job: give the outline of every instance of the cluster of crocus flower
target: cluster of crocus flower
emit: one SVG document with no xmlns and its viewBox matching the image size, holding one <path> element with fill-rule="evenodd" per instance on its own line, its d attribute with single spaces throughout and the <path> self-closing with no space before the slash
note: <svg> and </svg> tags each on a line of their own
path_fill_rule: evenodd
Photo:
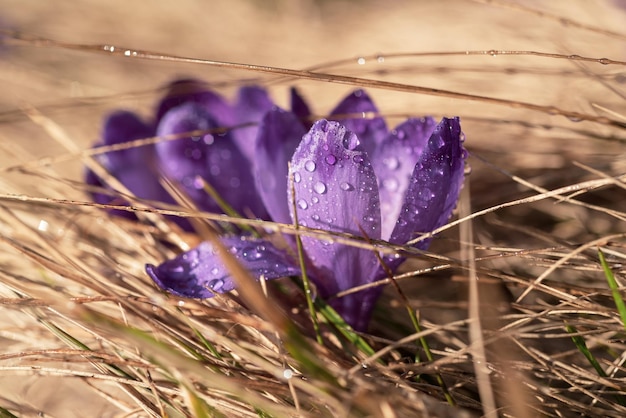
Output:
<svg viewBox="0 0 626 418">
<path fill-rule="evenodd" d="M 159 143 L 150 159 L 163 175 L 182 187 L 202 210 L 218 211 L 214 201 L 196 185 L 198 177 L 211 184 L 236 211 L 291 225 L 295 219 L 303 226 L 403 244 L 446 223 L 455 207 L 463 181 L 466 152 L 462 145 L 463 137 L 458 118 L 443 118 L 438 124 L 430 117 L 409 119 L 389 131 L 369 96 L 362 90 L 354 91 L 338 105 L 327 120 L 318 120 L 307 130 L 308 105 L 292 89 L 292 111 L 285 111 L 273 105 L 264 90 L 257 87 L 241 89 L 236 106 L 228 107 L 223 100 L 203 101 L 197 97 L 219 97 L 194 85 L 192 91 L 179 96 L 175 105 L 167 97 L 161 104 L 152 133 L 162 136 L 259 121 L 257 125 L 220 134 L 208 134 Z M 403 261 L 402 257 L 378 257 L 370 250 L 305 235 L 302 239 L 308 275 L 315 285 L 319 297 L 330 298 L 331 305 L 357 330 L 365 330 L 381 288 L 375 287 L 332 299 L 337 293 L 384 278 L 387 271 L 394 272 Z M 146 271 L 159 287 L 182 297 L 206 298 L 235 289 L 235 282 L 213 246 L 206 241 L 197 247 L 157 266 L 147 264 Z M 301 274 L 300 264 L 291 251 L 276 247 L 273 240 L 243 234 L 220 238 L 230 252 L 253 276 L 267 280 Z M 135 139 L 129 124 L 115 124 L 110 117 L 105 127 L 104 143 Z M 111 172 L 141 198 L 142 189 L 130 185 L 130 180 L 116 172 L 116 165 L 108 165 Z M 116 129 L 125 134 L 112 141 L 106 135 Z M 430 241 L 422 239 L 416 246 L 424 251 Z"/>
</svg>

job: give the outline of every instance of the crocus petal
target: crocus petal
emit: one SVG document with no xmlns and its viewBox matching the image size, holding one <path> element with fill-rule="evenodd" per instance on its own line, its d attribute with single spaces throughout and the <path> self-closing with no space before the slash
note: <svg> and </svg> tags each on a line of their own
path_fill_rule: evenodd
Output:
<svg viewBox="0 0 626 418">
<path fill-rule="evenodd" d="M 291 111 L 299 118 L 303 125 L 309 130 L 312 125 L 307 119 L 311 116 L 311 112 L 309 106 L 301 95 L 295 87 L 290 88 L 290 103 Z"/>
<path fill-rule="evenodd" d="M 294 200 L 299 223 L 305 226 L 362 235 L 359 226 L 372 239 L 380 239 L 380 210 L 378 189 L 374 172 L 367 155 L 360 146 L 356 135 L 339 123 L 320 120 L 315 123 L 294 153 L 289 174 L 294 180 L 295 197 L 290 196 L 290 201 Z M 371 251 L 323 241 L 303 236 L 304 249 L 318 271 L 312 273 L 319 288 L 327 295 L 365 283 L 369 280 L 377 262 Z M 293 205 L 289 206 L 293 217 Z"/>
<path fill-rule="evenodd" d="M 338 116 L 337 120 L 345 126 L 350 131 L 354 132 L 360 140 L 361 145 L 370 156 L 379 144 L 387 134 L 387 128 L 384 119 L 380 117 L 371 117 L 379 112 L 373 101 L 365 91 L 361 90 L 356 90 L 346 97 L 330 114 L 334 116 Z"/>
<path fill-rule="evenodd" d="M 203 242 L 197 247 L 157 266 L 146 264 L 146 270 L 149 275 L 159 287 L 179 296 L 194 298 L 208 298 L 213 297 L 215 293 L 225 293 L 235 289 L 235 282 L 214 247 L 209 242 Z M 258 279 L 262 276 L 267 280 L 282 277 L 300 274 L 299 269 L 286 257 L 285 253 L 264 240 L 236 236 L 220 238 L 223 244 L 252 275 Z"/>
<path fill-rule="evenodd" d="M 293 113 L 276 108 L 268 112 L 261 122 L 257 139 L 254 163 L 255 179 L 259 193 L 272 219 L 277 222 L 284 223 L 291 223 L 287 192 L 288 188 L 288 164 L 295 150 L 305 133 L 304 127 Z"/>
<path fill-rule="evenodd" d="M 157 125 L 168 111 L 185 103 L 196 103 L 204 107 L 220 127 L 226 127 L 231 126 L 234 122 L 232 107 L 227 103 L 223 97 L 209 90 L 206 84 L 200 80 L 190 79 L 182 79 L 173 82 L 169 85 L 166 94 L 157 107 L 156 120 Z"/>
<path fill-rule="evenodd" d="M 274 104 L 264 88 L 257 86 L 244 86 L 239 90 L 237 100 L 234 109 L 235 124 L 239 124 L 254 123 L 255 125 L 243 128 L 238 128 L 232 132 L 236 142 L 242 152 L 250 162 L 254 161 L 255 141 L 259 129 L 258 124 L 266 113 L 274 108 Z"/>
<path fill-rule="evenodd" d="M 420 233 L 429 232 L 445 224 L 451 215 L 458 199 L 464 176 L 464 161 L 466 153 L 462 146 L 462 137 L 459 118 L 443 118 L 432 134 L 414 169 L 399 217 L 390 239 L 391 243 L 404 243 L 414 238 Z M 428 245 L 428 239 L 417 243 L 417 248 L 426 249 Z"/>
<path fill-rule="evenodd" d="M 227 132 L 219 135 L 207 134 L 176 140 L 169 140 L 158 143 L 156 148 L 161 168 L 168 178 L 183 186 L 184 190 L 201 209 L 214 212 L 221 212 L 220 207 L 204 189 L 202 179 L 213 187 L 223 199 L 241 214 L 247 214 L 249 210 L 256 216 L 265 217 L 266 213 L 256 190 L 248 163 L 232 140 L 230 134 Z M 169 111 L 162 119 L 157 132 L 159 136 L 164 136 L 199 130 L 205 131 L 216 128 L 217 124 L 204 107 L 196 103 L 186 103 Z"/>
<path fill-rule="evenodd" d="M 138 116 L 131 112 L 125 111 L 116 111 L 107 116 L 104 122 L 102 132 L 102 142 L 96 145 L 115 145 L 139 139 L 153 137 L 155 133 L 153 128 L 141 120 Z M 145 164 L 151 160 L 154 151 L 153 146 L 147 146 L 135 147 L 117 151 L 109 152 L 102 155 L 101 162 L 106 166 L 109 171 L 114 172 L 119 168 L 123 168 L 133 164 Z"/>
<path fill-rule="evenodd" d="M 391 131 L 378 146 L 372 157 L 372 163 L 377 176 L 380 192 L 382 219 L 382 238 L 386 240 L 390 237 L 400 213 L 407 189 L 416 164 L 422 153 L 431 135 L 435 129 L 436 123 L 431 117 L 419 119 L 411 118 L 401 124 Z"/>
<path fill-rule="evenodd" d="M 116 178 L 133 194 L 139 198 L 175 204 L 172 198 L 159 183 L 159 177 L 154 168 L 154 145 L 147 145 L 116 151 L 111 151 L 96 157 L 107 170 Z M 109 115 L 105 120 L 102 132 L 102 142 L 96 145 L 114 145 L 138 139 L 147 138 L 155 135 L 153 128 L 146 124 L 136 114 L 125 111 L 118 111 Z M 93 198 L 97 203 L 123 205 L 128 203 L 125 199 L 101 193 L 93 193 Z M 89 169 L 86 174 L 86 183 L 93 185 L 110 189 Z M 132 219 L 137 219 L 131 212 L 112 210 L 112 214 Z M 180 224 L 186 229 L 190 229 L 189 223 L 185 220 L 180 220 Z"/>
</svg>

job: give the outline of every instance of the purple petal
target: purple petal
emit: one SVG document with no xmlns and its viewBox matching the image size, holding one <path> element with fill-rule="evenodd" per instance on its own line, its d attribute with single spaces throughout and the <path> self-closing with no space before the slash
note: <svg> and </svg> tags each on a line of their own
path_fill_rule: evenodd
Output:
<svg viewBox="0 0 626 418">
<path fill-rule="evenodd" d="M 370 156 L 387 133 L 387 128 L 384 119 L 380 117 L 371 117 L 375 114 L 378 114 L 378 110 L 373 101 L 365 91 L 361 90 L 356 90 L 346 97 L 330 114 L 334 116 L 338 116 L 338 118 L 334 118 L 344 125 L 348 130 L 354 132 L 360 140 L 361 145 Z M 349 115 L 354 115 L 351 117 L 346 117 Z"/>
<path fill-rule="evenodd" d="M 399 217 L 390 239 L 391 243 L 404 243 L 414 238 L 420 233 L 429 232 L 445 224 L 451 215 L 458 199 L 464 176 L 464 161 L 466 153 L 462 146 L 462 136 L 459 118 L 444 118 L 437 126 L 428 141 L 427 145 L 415 167 Z M 418 242 L 417 247 L 425 250 L 430 242 L 426 240 Z"/>
<path fill-rule="evenodd" d="M 233 117 L 233 108 L 219 95 L 209 90 L 206 84 L 200 80 L 190 79 L 183 79 L 172 82 L 168 87 L 168 90 L 164 97 L 159 104 L 156 113 L 156 124 L 158 125 L 161 120 L 168 111 L 185 103 L 193 102 L 203 106 L 216 122 L 221 127 L 231 126 L 234 122 Z"/>
<path fill-rule="evenodd" d="M 372 157 L 372 163 L 377 176 L 380 192 L 382 219 L 382 238 L 386 240 L 390 237 L 400 213 L 405 196 L 415 165 L 420 157 L 431 135 L 435 129 L 436 123 L 431 117 L 419 119 L 409 119 L 392 130 L 378 146 Z"/>
<path fill-rule="evenodd" d="M 213 187 L 223 199 L 242 215 L 246 215 L 250 210 L 255 216 L 266 217 L 266 211 L 256 191 L 249 164 L 231 139 L 229 132 L 217 135 L 207 134 L 176 140 L 169 140 L 158 143 L 156 147 L 160 165 L 166 176 L 183 186 L 184 190 L 201 209 L 214 212 L 222 212 L 219 206 L 204 189 L 202 179 Z M 199 130 L 206 131 L 219 126 L 204 107 L 195 103 L 187 103 L 169 111 L 163 118 L 158 127 L 158 135 L 163 136 Z"/>
<path fill-rule="evenodd" d="M 146 270 L 149 275 L 160 288 L 179 296 L 194 298 L 208 298 L 213 297 L 215 293 L 225 293 L 235 289 L 235 283 L 233 279 L 213 246 L 207 242 L 203 242 L 197 247 L 157 266 L 146 264 Z M 244 267 L 257 279 L 263 276 L 266 280 L 300 274 L 299 270 L 284 253 L 268 242 L 262 240 L 235 236 L 221 238 L 222 242 Z"/>
<path fill-rule="evenodd" d="M 310 109 L 303 97 L 299 94 L 298 90 L 294 86 L 290 90 L 290 103 L 291 111 L 299 118 L 303 125 L 309 130 L 312 125 L 307 119 L 312 115 Z"/>
<path fill-rule="evenodd" d="M 91 195 L 92 200 L 96 203 L 101 204 L 123 205 L 128 204 L 124 199 L 116 197 L 113 195 L 96 192 L 92 192 Z M 112 189 L 103 183 L 99 177 L 91 170 L 87 170 L 85 173 L 85 180 L 86 184 L 99 187 L 113 191 Z M 108 211 L 112 215 L 122 217 L 128 219 L 135 220 L 138 218 L 131 212 L 116 209 Z"/>
<path fill-rule="evenodd" d="M 356 135 L 337 122 L 322 120 L 316 122 L 303 139 L 293 156 L 290 173 L 294 180 L 295 198 L 290 195 L 290 201 L 295 200 L 299 223 L 306 226 L 361 235 L 360 226 L 371 239 L 380 239 L 380 211 L 378 189 L 374 172 L 367 155 L 359 145 Z M 306 253 L 318 271 L 312 273 L 317 285 L 322 288 L 322 294 L 328 295 L 368 282 L 377 264 L 376 258 L 370 251 L 322 241 L 314 238 L 302 237 Z"/>
<path fill-rule="evenodd" d="M 251 161 L 254 161 L 255 142 L 259 128 L 258 124 L 262 119 L 266 113 L 274 108 L 274 104 L 264 88 L 257 86 L 246 86 L 239 89 L 237 101 L 234 108 L 235 124 L 239 124 L 254 123 L 255 125 L 243 128 L 239 128 L 233 131 L 235 140 L 243 154 Z"/>
<path fill-rule="evenodd" d="M 96 157 L 109 172 L 116 178 L 133 194 L 139 198 L 175 204 L 172 198 L 159 183 L 159 176 L 154 169 L 154 146 L 150 145 L 109 152 Z M 114 145 L 138 139 L 151 137 L 155 135 L 154 130 L 133 113 L 125 111 L 118 111 L 109 115 L 105 120 L 102 133 L 102 142 L 106 145 Z M 125 199 L 101 193 L 94 193 L 92 197 L 96 203 L 123 205 L 128 203 Z M 88 170 L 86 174 L 86 183 L 112 190 L 99 179 L 92 171 Z M 112 214 L 132 219 L 137 219 L 132 213 L 126 211 L 112 210 Z M 190 230 L 190 224 L 185 220 L 179 219 L 181 226 Z"/>
<path fill-rule="evenodd" d="M 126 111 L 116 111 L 107 116 L 104 122 L 102 132 L 102 141 L 96 145 L 115 145 L 139 139 L 153 137 L 155 133 L 153 128 L 144 122 L 136 114 Z M 142 164 L 146 164 L 150 162 L 153 157 L 154 146 L 147 146 L 135 147 L 124 150 L 109 152 L 100 157 L 101 161 L 111 172 L 115 172 L 119 168 L 123 168 L 129 165 Z"/>
<path fill-rule="evenodd" d="M 260 125 L 257 139 L 254 166 L 256 184 L 260 195 L 272 219 L 277 222 L 284 223 L 291 223 L 287 193 L 288 187 L 288 164 L 295 150 L 305 133 L 304 127 L 293 113 L 276 108 L 266 114 Z"/>
<path fill-rule="evenodd" d="M 343 319 L 357 331 L 366 331 L 376 302 L 382 292 L 383 287 L 378 287 L 369 289 L 354 293 L 349 294 L 341 298 L 333 299 L 330 304 L 336 311 L 342 315 Z"/>
</svg>

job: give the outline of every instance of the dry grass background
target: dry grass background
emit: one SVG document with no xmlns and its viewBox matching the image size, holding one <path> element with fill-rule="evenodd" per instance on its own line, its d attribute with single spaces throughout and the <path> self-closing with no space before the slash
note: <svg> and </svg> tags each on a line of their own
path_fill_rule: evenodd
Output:
<svg viewBox="0 0 626 418">
<path fill-rule="evenodd" d="M 0 0 L 2 24 L 21 33 L 7 35 L 0 66 L 0 403 L 0 416 L 108 417 L 200 415 L 205 404 L 214 416 L 505 416 L 625 416 L 624 330 L 596 255 L 601 245 L 618 280 L 624 279 L 626 194 L 624 190 L 626 123 L 626 11 L 610 1 L 323 1 L 180 1 L 176 2 Z M 296 316 L 306 340 L 300 351 L 293 349 L 292 333 L 228 297 L 203 303 L 176 300 L 157 291 L 143 272 L 144 262 L 156 263 L 174 253 L 157 239 L 164 232 L 152 226 L 124 223 L 89 205 L 80 173 L 88 157 L 81 153 L 97 139 L 103 114 L 123 106 L 148 116 L 165 83 L 180 75 L 207 79 L 227 96 L 250 78 L 266 84 L 279 104 L 286 104 L 288 86 L 296 84 L 321 116 L 353 87 L 342 84 L 156 59 L 142 60 L 24 39 L 35 36 L 75 45 L 102 44 L 178 56 L 319 71 L 503 99 L 502 103 L 375 88 L 363 79 L 353 84 L 367 86 L 391 126 L 407 115 L 461 116 L 472 168 L 460 214 L 495 208 L 470 220 L 449 228 L 432 244 L 430 256 L 416 256 L 407 263 L 401 285 L 418 313 L 436 361 L 414 363 L 417 347 L 404 306 L 389 285 L 369 331 L 374 348 L 383 351 L 384 367 L 330 334 L 323 348 L 306 332 L 307 316 Z M 577 330 L 608 376 L 600 377 L 573 343 L 567 324 Z M 447 407 L 434 376 L 440 372 L 458 406 Z M 477 55 L 392 56 L 396 53 L 457 52 L 486 51 Z M 479 307 L 484 341 L 480 342 L 469 328 Z M 493 54 L 489 51 L 543 51 L 563 56 Z M 479 304 L 469 297 L 473 275 L 480 277 Z M 588 122 L 559 115 L 558 108 L 593 117 Z M 545 196 L 544 191 L 560 189 L 566 200 Z M 525 198 L 535 200 L 501 208 L 496 205 Z M 613 59 L 608 65 L 571 56 Z M 529 109 L 510 102 L 533 103 L 547 108 Z M 297 310 L 299 301 L 280 302 Z M 294 377 L 285 380 L 284 370 L 292 370 Z M 198 238 L 181 236 L 190 245 Z"/>
</svg>

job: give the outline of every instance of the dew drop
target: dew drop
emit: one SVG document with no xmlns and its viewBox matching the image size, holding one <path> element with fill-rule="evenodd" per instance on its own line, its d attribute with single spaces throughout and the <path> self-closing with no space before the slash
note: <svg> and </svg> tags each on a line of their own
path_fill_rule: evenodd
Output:
<svg viewBox="0 0 626 418">
<path fill-rule="evenodd" d="M 205 183 L 204 179 L 200 176 L 196 176 L 193 180 L 192 184 L 195 189 L 200 190 L 204 188 L 205 184 Z"/>
<path fill-rule="evenodd" d="M 318 194 L 322 194 L 326 193 L 327 189 L 325 184 L 322 182 L 317 182 L 313 187 L 316 193 L 317 192 Z"/>
<path fill-rule="evenodd" d="M 308 208 L 308 204 L 305 200 L 301 199 L 297 201 L 299 207 L 304 210 Z"/>
<path fill-rule="evenodd" d="M 315 196 L 314 195 L 311 199 L 312 203 L 317 203 L 319 202 L 319 198 Z"/>
<path fill-rule="evenodd" d="M 399 166 L 399 160 L 395 157 L 388 157 L 383 159 L 383 164 L 390 170 L 396 170 Z"/>
<path fill-rule="evenodd" d="M 419 195 L 422 200 L 428 202 L 426 201 L 430 201 L 434 196 L 434 193 L 428 188 L 423 188 L 425 189 L 420 190 Z"/>
<path fill-rule="evenodd" d="M 396 191 L 398 189 L 399 185 L 398 180 L 392 177 L 385 179 L 382 183 L 384 188 L 389 191 L 392 192 Z"/>
<path fill-rule="evenodd" d="M 295 172 L 294 175 L 294 181 L 295 183 L 299 183 L 301 180 L 301 174 L 300 176 L 299 172 Z"/>
<path fill-rule="evenodd" d="M 358 164 L 362 163 L 364 160 L 363 156 L 359 155 L 355 155 L 354 157 L 353 155 L 353 161 Z"/>
<path fill-rule="evenodd" d="M 216 275 L 219 273 L 219 269 L 216 267 L 215 267 L 211 269 L 211 274 Z"/>
<path fill-rule="evenodd" d="M 210 281 L 208 285 L 211 290 L 218 292 L 221 290 L 225 283 L 224 284 L 224 280 L 220 279 L 218 279 Z"/>
<path fill-rule="evenodd" d="M 385 61 L 385 57 L 382 55 L 378 55 L 376 58 L 378 63 L 383 63 Z"/>
<path fill-rule="evenodd" d="M 172 267 L 167 271 L 168 273 L 169 274 L 176 277 L 179 277 L 185 273 L 185 268 L 181 265 L 177 265 L 173 267 Z"/>
<path fill-rule="evenodd" d="M 50 224 L 46 221 L 42 219 L 39 222 L 37 229 L 40 231 L 44 232 L 48 231 L 49 225 Z"/>
<path fill-rule="evenodd" d="M 346 182 L 344 182 L 340 184 L 340 189 L 346 191 L 350 191 L 354 190 L 354 186 Z"/>
<path fill-rule="evenodd" d="M 366 61 L 364 57 L 359 57 L 357 60 L 357 64 L 362 65 L 363 65 L 367 62 Z"/>
<path fill-rule="evenodd" d="M 347 132 L 342 141 L 343 147 L 349 150 L 353 150 L 361 143 L 355 134 L 351 132 Z M 347 155 L 344 157 L 349 158 Z M 356 91 L 355 94 L 356 96 Z"/>
<path fill-rule="evenodd" d="M 314 214 L 314 215 L 311 216 L 311 218 L 315 221 L 319 221 L 320 218 L 319 215 Z"/>
<path fill-rule="evenodd" d="M 305 169 L 310 172 L 314 172 L 316 168 L 316 165 L 314 161 L 308 160 L 305 164 Z"/>
<path fill-rule="evenodd" d="M 248 251 L 244 252 L 243 256 L 246 260 L 253 261 L 260 259 L 262 257 L 262 253 L 258 251 L 254 250 L 250 251 Z"/>
<path fill-rule="evenodd" d="M 337 160 L 337 159 L 334 155 L 330 154 L 325 157 L 325 162 L 330 165 L 332 165 L 336 164 Z"/>
</svg>

